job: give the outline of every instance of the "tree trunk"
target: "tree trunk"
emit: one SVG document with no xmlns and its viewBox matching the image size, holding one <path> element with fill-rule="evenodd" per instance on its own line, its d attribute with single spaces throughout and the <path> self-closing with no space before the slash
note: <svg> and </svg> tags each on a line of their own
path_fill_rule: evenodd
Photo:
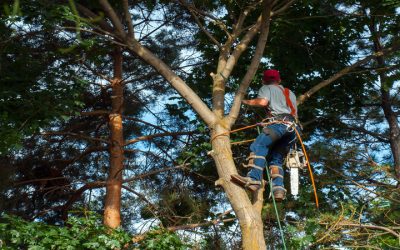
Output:
<svg viewBox="0 0 400 250">
<path fill-rule="evenodd" d="M 111 84 L 112 88 L 112 97 L 111 95 L 112 110 L 109 116 L 110 140 L 110 168 L 106 188 L 104 219 L 104 224 L 111 228 L 116 228 L 120 226 L 121 222 L 120 208 L 121 206 L 121 198 L 122 176 L 124 156 L 124 150 L 123 148 L 124 144 L 122 118 L 123 98 L 122 69 L 122 53 L 119 47 L 115 49 L 113 56 L 114 62 L 114 77 Z"/>
<path fill-rule="evenodd" d="M 261 249 L 265 250 L 266 246 L 263 231 L 263 224 L 261 216 L 261 210 L 262 200 L 259 195 L 258 200 L 253 204 L 251 203 L 247 194 L 244 189 L 234 184 L 230 180 L 232 174 L 238 174 L 233 160 L 229 135 L 227 135 L 228 130 L 225 124 L 219 123 L 213 127 L 211 138 L 215 138 L 212 141 L 212 149 L 211 154 L 215 161 L 219 177 L 219 179 L 215 184 L 223 187 L 240 223 L 242 235 L 242 244 L 244 250 L 256 250 Z"/>
<path fill-rule="evenodd" d="M 389 91 L 385 90 L 385 88 L 381 86 L 381 105 L 384 112 L 385 117 L 389 125 L 389 140 L 390 146 L 394 161 L 394 170 L 396 178 L 400 184 L 400 136 L 399 138 L 400 133 L 400 129 L 397 121 L 397 117 L 392 108 L 390 100 L 390 96 Z M 380 77 L 382 85 L 385 78 Z M 398 187 L 400 187 L 399 185 L 398 183 Z"/>
<path fill-rule="evenodd" d="M 390 94 L 390 88 L 387 82 L 387 78 L 384 71 L 379 72 L 379 76 L 381 84 L 380 93 L 381 91 L 381 106 L 383 110 L 386 121 L 387 120 L 389 127 L 389 141 L 392 154 L 393 155 L 395 176 L 398 182 L 397 188 L 400 188 L 400 130 L 398 122 L 396 113 L 393 111 L 392 106 Z M 382 51 L 382 46 L 380 41 L 379 32 L 377 32 L 375 24 L 373 18 L 370 27 L 370 29 L 374 38 L 374 51 L 378 52 Z M 382 68 L 386 66 L 385 60 L 383 55 L 376 57 L 376 60 L 379 68 Z"/>
</svg>

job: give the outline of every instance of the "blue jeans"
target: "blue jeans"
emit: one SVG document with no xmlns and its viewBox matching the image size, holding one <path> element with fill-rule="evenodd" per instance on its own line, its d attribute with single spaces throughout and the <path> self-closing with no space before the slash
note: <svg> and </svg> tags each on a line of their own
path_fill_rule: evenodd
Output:
<svg viewBox="0 0 400 250">
<path fill-rule="evenodd" d="M 284 176 L 284 172 L 282 166 L 285 157 L 288 152 L 289 148 L 293 145 L 296 139 L 296 134 L 292 127 L 288 130 L 287 124 L 272 124 L 267 126 L 274 135 L 272 136 L 269 134 L 261 133 L 251 145 L 250 150 L 256 154 L 254 155 L 266 157 L 267 160 L 257 158 L 253 160 L 255 165 L 264 169 L 266 165 L 266 160 L 268 161 L 269 166 L 273 166 L 272 165 L 280 167 L 279 172 L 280 175 Z M 256 168 L 252 168 L 247 175 L 254 180 L 262 180 L 263 176 L 263 171 Z M 283 178 L 279 177 L 275 177 L 272 182 L 273 186 L 283 186 Z"/>
</svg>

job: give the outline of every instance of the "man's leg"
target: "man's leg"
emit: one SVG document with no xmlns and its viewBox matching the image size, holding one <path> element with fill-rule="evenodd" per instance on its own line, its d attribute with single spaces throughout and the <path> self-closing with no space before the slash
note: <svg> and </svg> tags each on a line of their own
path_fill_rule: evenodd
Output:
<svg viewBox="0 0 400 250">
<path fill-rule="evenodd" d="M 254 166 L 250 166 L 251 168 L 247 175 L 249 177 L 254 180 L 257 180 L 261 181 L 263 178 L 263 171 L 265 167 L 266 163 L 266 159 L 265 158 L 268 153 L 269 149 L 273 142 L 273 140 L 270 135 L 267 135 L 263 133 L 261 133 L 251 145 L 250 148 L 251 152 L 250 157 L 254 157 L 254 161 L 253 162 Z"/>
<path fill-rule="evenodd" d="M 238 175 L 231 175 L 232 181 L 252 191 L 258 190 L 261 186 L 261 182 L 263 178 L 263 171 L 265 167 L 266 162 L 265 157 L 267 155 L 269 147 L 270 147 L 273 141 L 267 134 L 261 133 L 256 139 L 250 146 L 251 152 L 249 158 L 248 156 L 249 163 L 244 166 L 251 168 L 246 177 Z"/>
<path fill-rule="evenodd" d="M 280 147 L 275 147 L 271 150 L 270 155 L 269 168 L 271 180 L 272 180 L 272 194 L 273 194 L 276 201 L 280 201 L 284 199 L 286 195 L 286 190 L 284 187 L 284 171 L 282 165 L 283 165 L 284 153 Z"/>
<path fill-rule="evenodd" d="M 253 191 L 257 190 L 261 185 L 261 181 L 263 178 L 263 171 L 265 167 L 266 163 L 265 157 L 268 153 L 269 149 L 275 141 L 282 137 L 286 132 L 286 126 L 281 124 L 273 124 L 263 129 L 263 131 L 250 146 L 251 153 L 249 157 L 250 159 L 249 163 L 247 166 L 251 168 L 247 175 L 247 177 L 243 177 L 239 175 L 232 175 L 232 180 L 238 184 L 243 186 Z"/>
<path fill-rule="evenodd" d="M 272 181 L 272 192 L 276 200 L 280 201 L 284 199 L 286 195 L 286 190 L 284 187 L 284 171 L 282 166 L 284 161 L 284 159 L 289 151 L 290 147 L 292 146 L 295 141 L 295 131 L 286 132 L 284 136 L 275 144 L 271 150 L 269 157 L 269 164 L 270 174 Z"/>
</svg>

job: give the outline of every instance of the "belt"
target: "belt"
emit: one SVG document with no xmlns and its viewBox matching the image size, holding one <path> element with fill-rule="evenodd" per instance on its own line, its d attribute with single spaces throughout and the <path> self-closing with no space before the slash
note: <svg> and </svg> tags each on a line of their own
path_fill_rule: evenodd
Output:
<svg viewBox="0 0 400 250">
<path fill-rule="evenodd" d="M 276 114 L 278 115 L 273 115 L 273 118 L 277 120 L 283 120 L 293 122 L 297 121 L 296 120 L 291 114 Z"/>
</svg>

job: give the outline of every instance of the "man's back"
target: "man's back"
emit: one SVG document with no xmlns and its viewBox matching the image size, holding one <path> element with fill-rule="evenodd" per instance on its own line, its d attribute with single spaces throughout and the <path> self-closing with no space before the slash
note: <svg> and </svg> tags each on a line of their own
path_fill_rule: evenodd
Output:
<svg viewBox="0 0 400 250">
<path fill-rule="evenodd" d="M 258 93 L 258 98 L 263 98 L 268 100 L 269 104 L 268 108 L 271 112 L 272 115 L 286 114 L 290 114 L 291 110 L 289 106 L 286 101 L 286 99 L 284 93 L 284 88 L 282 85 L 270 84 L 268 85 L 263 85 L 260 89 Z M 289 91 L 289 97 L 294 107 L 296 112 L 294 113 L 297 113 L 296 97 L 294 93 L 291 91 Z"/>
</svg>

